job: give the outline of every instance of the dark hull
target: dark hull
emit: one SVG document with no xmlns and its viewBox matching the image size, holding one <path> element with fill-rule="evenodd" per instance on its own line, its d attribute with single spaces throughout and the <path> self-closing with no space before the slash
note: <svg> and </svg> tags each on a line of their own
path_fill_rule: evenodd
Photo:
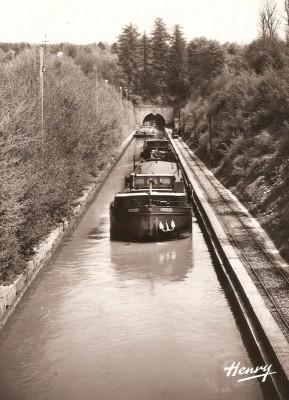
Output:
<svg viewBox="0 0 289 400">
<path fill-rule="evenodd" d="M 150 212 L 147 206 L 133 209 L 110 207 L 110 231 L 111 239 L 116 240 L 147 241 L 161 241 L 185 238 L 191 235 L 192 229 L 192 211 L 190 207 L 176 207 L 172 208 L 168 207 L 170 211 L 166 212 L 164 208 L 153 206 Z"/>
</svg>

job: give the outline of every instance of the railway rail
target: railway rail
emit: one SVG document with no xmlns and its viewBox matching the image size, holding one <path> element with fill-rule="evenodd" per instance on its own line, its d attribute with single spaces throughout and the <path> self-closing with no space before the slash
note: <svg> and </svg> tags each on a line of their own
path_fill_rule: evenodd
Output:
<svg viewBox="0 0 289 400">
<path fill-rule="evenodd" d="M 185 159 L 188 166 L 192 172 L 198 184 L 206 194 L 209 203 L 211 204 L 231 243 L 237 252 L 248 273 L 258 289 L 271 313 L 288 342 L 289 342 L 289 310 L 288 306 L 289 290 L 289 280 L 287 276 L 266 249 L 265 239 L 257 232 L 252 220 L 246 211 L 241 209 L 226 189 L 207 171 L 203 165 L 186 147 L 181 141 L 178 141 L 178 149 Z"/>
</svg>

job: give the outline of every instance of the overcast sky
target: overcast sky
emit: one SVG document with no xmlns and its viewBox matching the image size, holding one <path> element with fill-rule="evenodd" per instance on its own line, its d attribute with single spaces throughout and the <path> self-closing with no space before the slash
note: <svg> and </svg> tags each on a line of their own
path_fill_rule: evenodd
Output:
<svg viewBox="0 0 289 400">
<path fill-rule="evenodd" d="M 243 44 L 249 43 L 258 35 L 258 12 L 262 0 L 150 0 L 143 1 L 139 0 L 21 0 L 4 0 L 1 5 L 0 41 L 5 42 L 20 42 L 41 43 L 46 35 L 50 43 L 68 42 L 78 44 L 92 43 L 101 41 L 111 43 L 115 42 L 123 27 L 131 22 L 138 26 L 140 32 L 150 33 L 154 20 L 159 17 L 163 18 L 169 29 L 176 24 L 180 24 L 187 40 L 202 36 L 211 39 L 218 40 L 222 43 L 228 41 Z M 281 13 L 283 0 L 276 0 Z"/>
</svg>

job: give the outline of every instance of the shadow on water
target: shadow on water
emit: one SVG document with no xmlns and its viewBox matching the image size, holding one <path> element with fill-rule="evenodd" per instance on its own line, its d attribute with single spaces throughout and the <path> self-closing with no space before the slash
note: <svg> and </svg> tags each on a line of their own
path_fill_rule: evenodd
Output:
<svg viewBox="0 0 289 400">
<path fill-rule="evenodd" d="M 96 226 L 91 229 L 90 230 L 87 237 L 92 240 L 98 241 L 102 241 L 103 239 L 107 239 L 109 234 L 107 227 L 108 224 L 107 217 L 103 217 L 102 219 L 98 221 L 98 226 Z"/>
</svg>

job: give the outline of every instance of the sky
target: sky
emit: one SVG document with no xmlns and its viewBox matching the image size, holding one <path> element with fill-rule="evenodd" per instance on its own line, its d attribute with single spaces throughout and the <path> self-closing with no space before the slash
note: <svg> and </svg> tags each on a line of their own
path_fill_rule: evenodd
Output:
<svg viewBox="0 0 289 400">
<path fill-rule="evenodd" d="M 159 17 L 163 19 L 170 31 L 176 23 L 181 26 L 185 37 L 188 41 L 201 36 L 221 42 L 236 42 L 240 44 L 248 44 L 258 36 L 258 12 L 263 0 L 148 0 L 144 1 L 136 0 L 16 0 L 3 0 L 1 7 L 0 42 L 18 42 L 41 43 L 46 38 L 50 44 L 55 43 L 67 42 L 77 44 L 85 44 L 103 42 L 114 43 L 126 24 L 132 23 L 137 26 L 140 33 L 145 31 L 149 34 L 152 29 L 154 20 Z M 275 0 L 281 13 L 283 9 L 283 0 Z"/>
</svg>

